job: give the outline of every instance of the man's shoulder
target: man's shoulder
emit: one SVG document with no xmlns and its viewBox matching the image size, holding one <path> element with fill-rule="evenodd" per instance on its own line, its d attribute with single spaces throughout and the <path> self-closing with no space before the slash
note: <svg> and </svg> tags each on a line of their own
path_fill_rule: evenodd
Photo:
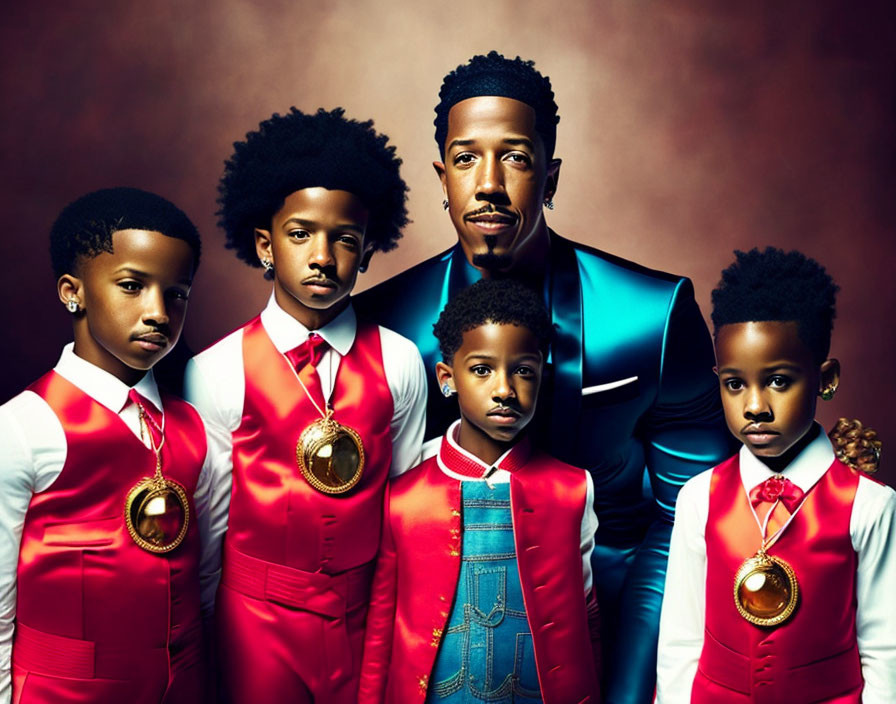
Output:
<svg viewBox="0 0 896 704">
<path fill-rule="evenodd" d="M 455 247 L 452 247 L 445 251 L 421 262 L 398 274 L 362 292 L 352 296 L 352 302 L 359 316 L 371 320 L 378 320 L 384 301 L 394 302 L 399 301 L 416 302 L 429 291 L 440 292 L 442 276 L 448 269 Z"/>
<path fill-rule="evenodd" d="M 614 282 L 637 286 L 641 285 L 660 290 L 671 292 L 678 286 L 689 281 L 686 277 L 676 274 L 650 268 L 585 244 L 554 235 L 556 240 L 569 246 L 573 249 L 580 267 L 588 276 L 601 275 Z"/>
</svg>

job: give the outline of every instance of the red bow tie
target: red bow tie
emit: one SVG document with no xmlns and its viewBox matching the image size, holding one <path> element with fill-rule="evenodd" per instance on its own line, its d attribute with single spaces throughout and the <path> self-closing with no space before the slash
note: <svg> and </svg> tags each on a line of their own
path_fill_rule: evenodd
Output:
<svg viewBox="0 0 896 704">
<path fill-rule="evenodd" d="M 285 353 L 286 358 L 292 363 L 296 371 L 301 371 L 306 365 L 310 364 L 314 367 L 316 367 L 323 355 L 329 347 L 328 343 L 321 336 L 316 333 L 311 333 L 305 342 L 291 350 Z"/>
<path fill-rule="evenodd" d="M 790 513 L 794 512 L 806 493 L 790 480 L 779 475 L 774 475 L 753 488 L 750 492 L 751 504 L 756 507 L 764 502 L 773 503 L 777 500 L 781 501 Z"/>
</svg>

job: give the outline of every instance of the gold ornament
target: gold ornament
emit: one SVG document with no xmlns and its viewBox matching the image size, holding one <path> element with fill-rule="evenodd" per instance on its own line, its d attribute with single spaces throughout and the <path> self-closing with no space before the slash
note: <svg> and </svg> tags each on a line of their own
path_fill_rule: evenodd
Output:
<svg viewBox="0 0 896 704">
<path fill-rule="evenodd" d="M 186 536 L 189 520 L 189 506 L 185 488 L 177 482 L 163 477 L 159 471 L 152 477 L 145 477 L 132 488 L 127 496 L 125 510 L 126 525 L 132 538 L 137 545 L 145 550 L 155 553 L 167 553 L 178 547 Z"/>
<path fill-rule="evenodd" d="M 180 545 L 186 536 L 190 517 L 189 503 L 185 488 L 179 483 L 162 475 L 161 450 L 164 440 L 164 428 L 158 428 L 162 439 L 156 447 L 147 419 L 147 415 L 142 405 L 138 404 L 141 424 L 141 437 L 144 426 L 148 431 L 150 445 L 156 456 L 156 465 L 154 475 L 140 480 L 127 494 L 125 506 L 125 518 L 128 531 L 135 543 L 144 550 L 158 554 L 170 552 Z"/>
<path fill-rule="evenodd" d="M 751 623 L 761 626 L 776 626 L 788 620 L 795 610 L 799 595 L 799 587 L 794 571 L 786 562 L 777 557 L 768 555 L 763 545 L 754 556 L 743 562 L 735 577 L 734 584 L 734 599 L 736 607 L 741 616 Z"/>
<path fill-rule="evenodd" d="M 329 494 L 340 494 L 348 491 L 357 484 L 362 475 L 365 462 L 365 456 L 361 438 L 355 430 L 339 423 L 332 418 L 332 409 L 328 409 L 327 414 L 304 429 L 296 446 L 296 455 L 298 466 L 305 478 L 314 489 Z"/>
</svg>

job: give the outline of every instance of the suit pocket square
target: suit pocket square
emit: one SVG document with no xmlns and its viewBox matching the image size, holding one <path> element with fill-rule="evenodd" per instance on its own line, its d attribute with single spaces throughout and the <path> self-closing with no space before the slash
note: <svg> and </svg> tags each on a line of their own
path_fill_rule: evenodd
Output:
<svg viewBox="0 0 896 704">
<path fill-rule="evenodd" d="M 589 404 L 601 405 L 617 403 L 638 397 L 640 390 L 638 375 L 626 378 L 596 385 L 585 387 L 582 390 L 583 399 L 588 399 Z"/>
</svg>

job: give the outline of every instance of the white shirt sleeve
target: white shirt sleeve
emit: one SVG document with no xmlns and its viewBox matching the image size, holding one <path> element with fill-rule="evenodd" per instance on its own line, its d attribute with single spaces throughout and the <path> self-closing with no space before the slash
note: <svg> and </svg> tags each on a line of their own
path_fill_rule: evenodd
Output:
<svg viewBox="0 0 896 704">
<path fill-rule="evenodd" d="M 593 479 L 590 472 L 585 471 L 586 479 L 586 501 L 582 519 L 580 539 L 580 548 L 583 562 L 584 592 L 587 598 L 593 587 L 593 575 L 591 561 L 591 557 L 595 542 L 595 536 L 598 525 L 598 519 L 594 509 L 594 488 Z"/>
<path fill-rule="evenodd" d="M 200 563 L 200 586 L 203 617 L 207 618 L 213 613 L 215 597 L 221 573 L 221 553 L 223 538 L 227 528 L 232 481 L 232 432 L 240 425 L 245 394 L 245 384 L 242 360 L 242 331 L 237 331 L 188 362 L 185 372 L 184 393 L 186 400 L 197 408 L 205 425 L 208 449 L 205 463 L 195 497 L 202 545 Z"/>
<path fill-rule="evenodd" d="M 689 480 L 682 488 L 677 499 L 674 525 L 671 536 L 669 557 L 660 622 L 657 665 L 657 692 L 656 703 L 661 704 L 690 703 L 691 692 L 704 640 L 706 560 L 705 531 L 708 512 L 711 469 Z"/>
<path fill-rule="evenodd" d="M 7 704 L 11 699 L 11 655 L 16 613 L 16 586 L 19 552 L 25 517 L 34 492 L 46 489 L 58 476 L 65 462 L 66 454 L 65 434 L 57 417 L 41 398 L 32 392 L 25 391 L 0 407 L 0 702 Z"/>
<path fill-rule="evenodd" d="M 194 494 L 194 503 L 196 510 L 200 539 L 200 552 L 199 573 L 201 606 L 203 618 L 209 619 L 214 611 L 215 597 L 221 573 L 221 545 L 227 526 L 231 488 L 230 479 L 230 465 L 222 461 L 221 443 L 213 431 L 206 426 L 207 452 Z"/>
<path fill-rule="evenodd" d="M 896 491 L 860 475 L 850 525 L 850 534 L 858 559 L 856 580 L 857 610 L 856 618 L 858 646 L 865 685 L 862 695 L 862 704 L 892 704 L 896 699 L 896 610 L 893 606 L 893 599 L 896 594 Z"/>
<path fill-rule="evenodd" d="M 386 328 L 379 327 L 385 375 L 393 398 L 393 417 L 391 423 L 391 437 L 393 445 L 390 476 L 396 476 L 419 464 L 421 460 L 421 449 L 425 425 L 426 399 L 427 394 L 426 371 L 420 353 L 411 341 Z"/>
</svg>

